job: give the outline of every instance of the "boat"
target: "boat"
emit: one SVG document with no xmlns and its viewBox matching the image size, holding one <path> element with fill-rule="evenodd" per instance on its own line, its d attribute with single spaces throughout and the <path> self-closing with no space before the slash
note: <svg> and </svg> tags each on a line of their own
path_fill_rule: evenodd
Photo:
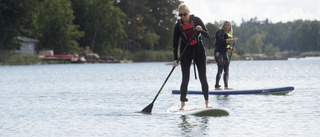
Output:
<svg viewBox="0 0 320 137">
<path fill-rule="evenodd" d="M 292 86 L 288 86 L 284 87 L 268 88 L 257 89 L 253 89 L 239 90 L 232 90 L 234 89 L 228 90 L 219 90 L 209 91 L 209 94 L 216 95 L 235 95 L 252 94 L 257 94 L 274 95 L 284 95 L 288 93 L 293 91 L 294 89 L 294 87 Z M 203 94 L 202 91 L 190 90 L 186 93 L 189 94 Z M 180 94 L 180 90 L 172 90 L 172 94 Z"/>
<path fill-rule="evenodd" d="M 41 59 L 46 60 L 62 61 L 68 62 L 75 63 L 81 62 L 85 62 L 86 61 L 84 57 L 77 55 L 61 54 L 56 54 L 54 55 L 46 55 Z"/>
</svg>

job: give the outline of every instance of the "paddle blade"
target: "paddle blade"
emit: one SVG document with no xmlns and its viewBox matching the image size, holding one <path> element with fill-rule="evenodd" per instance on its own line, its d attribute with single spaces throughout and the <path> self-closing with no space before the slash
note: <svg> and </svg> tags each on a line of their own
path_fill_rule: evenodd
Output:
<svg viewBox="0 0 320 137">
<path fill-rule="evenodd" d="M 141 113 L 150 114 L 152 110 L 153 107 L 153 103 L 150 104 L 144 108 L 141 112 Z"/>
</svg>

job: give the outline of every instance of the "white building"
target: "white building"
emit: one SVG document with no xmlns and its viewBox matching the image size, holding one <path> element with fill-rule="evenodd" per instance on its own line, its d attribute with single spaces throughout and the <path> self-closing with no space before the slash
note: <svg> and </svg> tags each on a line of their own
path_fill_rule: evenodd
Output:
<svg viewBox="0 0 320 137">
<path fill-rule="evenodd" d="M 26 55 L 27 54 L 35 54 L 36 45 L 39 41 L 39 40 L 26 37 L 22 37 L 18 36 L 17 39 L 21 41 L 22 43 L 20 47 L 18 47 L 17 51 L 18 53 Z"/>
</svg>

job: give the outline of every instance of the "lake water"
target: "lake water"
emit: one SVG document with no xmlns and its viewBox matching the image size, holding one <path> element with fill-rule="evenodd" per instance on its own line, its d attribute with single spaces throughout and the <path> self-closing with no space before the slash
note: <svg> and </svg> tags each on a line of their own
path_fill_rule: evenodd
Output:
<svg viewBox="0 0 320 137">
<path fill-rule="evenodd" d="M 180 66 L 176 68 L 155 103 L 151 115 L 136 113 L 151 103 L 172 68 L 167 62 L 153 63 L 107 64 L 74 64 L 52 65 L 4 66 L 0 66 L 0 137 L 25 136 L 55 136 L 59 137 L 82 136 L 108 136 L 112 137 L 143 136 L 161 137 L 166 136 L 181 136 L 185 137 L 200 136 L 225 136 L 236 137 L 257 136 L 261 137 L 280 136 L 302 136 L 311 137 L 320 135 L 320 59 L 305 60 L 275 61 L 232 61 L 230 65 L 230 72 L 229 87 L 236 89 L 247 89 L 273 87 L 294 86 L 295 90 L 286 95 L 238 95 L 222 96 L 210 95 L 210 103 L 213 107 L 226 109 L 230 112 L 230 116 L 218 117 L 211 117 L 183 116 L 164 112 L 169 107 L 179 105 L 179 95 L 170 94 L 172 89 L 179 89 L 181 78 Z M 216 64 L 208 64 L 207 72 L 210 91 L 213 89 L 217 70 Z M 204 106 L 203 95 L 188 95 L 189 102 L 185 105 L 195 105 Z M 189 89 L 201 90 L 200 81 L 194 79 L 193 68 L 191 68 L 192 74 L 190 80 Z"/>
</svg>

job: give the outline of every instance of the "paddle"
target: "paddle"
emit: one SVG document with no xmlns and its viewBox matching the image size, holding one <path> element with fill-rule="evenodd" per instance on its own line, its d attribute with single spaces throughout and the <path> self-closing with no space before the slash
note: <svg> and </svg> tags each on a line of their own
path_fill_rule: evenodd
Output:
<svg viewBox="0 0 320 137">
<path fill-rule="evenodd" d="M 232 53 L 235 51 L 231 51 L 229 58 L 229 64 L 230 64 L 232 56 Z M 234 42 L 233 45 L 233 50 L 235 47 L 235 43 L 237 42 Z"/>
<path fill-rule="evenodd" d="M 141 113 L 143 113 L 150 114 L 152 110 L 154 103 L 161 91 L 169 78 L 174 70 L 176 66 L 173 66 L 173 67 L 166 79 L 162 85 L 160 89 L 155 97 L 152 102 L 141 111 Z M 196 30 L 194 34 L 189 40 L 186 46 L 180 55 L 179 60 L 178 58 L 177 62 L 178 64 L 184 54 L 191 41 L 197 36 L 198 36 L 199 32 L 199 31 Z"/>
</svg>

